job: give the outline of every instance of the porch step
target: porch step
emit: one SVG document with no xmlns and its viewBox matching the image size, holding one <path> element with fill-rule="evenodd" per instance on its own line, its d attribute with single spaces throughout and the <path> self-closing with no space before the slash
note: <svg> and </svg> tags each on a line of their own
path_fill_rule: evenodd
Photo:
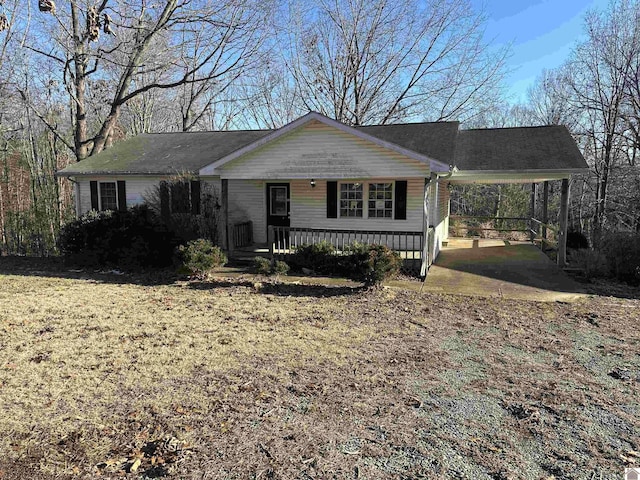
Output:
<svg viewBox="0 0 640 480">
<path fill-rule="evenodd" d="M 234 249 L 229 256 L 229 263 L 232 265 L 252 265 L 254 258 L 258 256 L 269 259 L 271 258 L 271 254 L 266 246 L 255 245 L 253 246 L 245 247 Z"/>
</svg>

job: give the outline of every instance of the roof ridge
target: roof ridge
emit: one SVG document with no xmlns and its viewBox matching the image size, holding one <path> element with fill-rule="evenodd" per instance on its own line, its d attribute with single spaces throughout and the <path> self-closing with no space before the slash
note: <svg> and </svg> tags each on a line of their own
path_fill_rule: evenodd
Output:
<svg viewBox="0 0 640 480">
<path fill-rule="evenodd" d="M 567 128 L 566 126 L 561 124 L 562 125 L 535 125 L 523 126 L 501 127 L 484 127 L 476 128 L 460 129 L 461 132 L 474 131 L 481 131 L 498 130 L 503 131 L 507 130 L 526 129 L 534 129 L 560 127 Z"/>
<path fill-rule="evenodd" d="M 355 128 L 381 127 L 401 126 L 418 125 L 435 125 L 456 124 L 460 124 L 461 122 L 457 120 L 453 120 L 449 121 L 442 121 L 420 122 L 412 122 L 402 123 L 386 124 L 364 125 L 359 125 L 352 127 Z"/>
<path fill-rule="evenodd" d="M 268 132 L 275 131 L 272 129 L 240 129 L 238 130 L 213 130 L 199 131 L 177 132 L 145 132 L 138 135 L 165 135 L 188 134 L 195 134 L 218 133 L 237 133 L 260 132 Z M 133 138 L 137 135 L 135 135 L 129 138 Z"/>
</svg>

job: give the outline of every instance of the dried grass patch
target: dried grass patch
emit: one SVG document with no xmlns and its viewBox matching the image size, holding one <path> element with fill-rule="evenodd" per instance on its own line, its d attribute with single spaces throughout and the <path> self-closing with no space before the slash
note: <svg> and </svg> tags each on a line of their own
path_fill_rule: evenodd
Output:
<svg viewBox="0 0 640 480">
<path fill-rule="evenodd" d="M 179 478 L 442 478 L 526 478 L 618 475 L 632 451 L 638 451 L 639 412 L 638 301 L 601 297 L 574 304 L 555 304 L 420 294 L 390 289 L 366 291 L 351 288 L 258 283 L 252 277 L 214 280 L 206 284 L 182 282 L 150 286 L 96 276 L 80 279 L 2 274 L 0 298 L 0 436 L 2 478 L 150 478 L 170 475 Z M 625 368 L 628 376 L 611 377 L 609 368 Z"/>
</svg>

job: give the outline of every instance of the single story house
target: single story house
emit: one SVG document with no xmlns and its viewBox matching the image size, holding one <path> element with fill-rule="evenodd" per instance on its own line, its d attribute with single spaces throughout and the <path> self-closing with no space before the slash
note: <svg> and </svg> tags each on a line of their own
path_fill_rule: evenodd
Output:
<svg viewBox="0 0 640 480">
<path fill-rule="evenodd" d="M 75 182 L 76 208 L 78 216 L 90 210 L 121 209 L 143 202 L 147 193 L 166 179 L 185 172 L 195 178 L 188 189 L 192 213 L 198 213 L 203 183 L 219 193 L 224 247 L 231 251 L 248 238 L 256 244 L 268 244 L 273 253 L 300 244 L 326 239 L 338 245 L 353 240 L 383 243 L 403 252 L 406 258 L 419 259 L 423 276 L 448 236 L 449 210 L 449 185 L 468 182 L 487 183 L 533 183 L 563 179 L 563 232 L 566 228 L 569 180 L 572 174 L 583 171 L 588 167 L 568 130 L 562 126 L 462 130 L 457 122 L 414 123 L 376 126 L 348 126 L 312 111 L 279 129 L 182 133 L 141 134 L 57 172 Z"/>
</svg>

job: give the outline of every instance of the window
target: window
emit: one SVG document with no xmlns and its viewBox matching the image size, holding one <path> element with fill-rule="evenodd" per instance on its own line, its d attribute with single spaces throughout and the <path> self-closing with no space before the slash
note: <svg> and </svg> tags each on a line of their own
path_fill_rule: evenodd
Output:
<svg viewBox="0 0 640 480">
<path fill-rule="evenodd" d="M 393 218 L 393 183 L 369 183 L 368 206 L 368 218 Z"/>
<path fill-rule="evenodd" d="M 115 182 L 100 182 L 100 210 L 104 211 L 107 210 L 117 210 L 118 206 L 117 201 L 117 191 Z"/>
<path fill-rule="evenodd" d="M 363 197 L 363 185 L 360 183 L 340 183 L 339 201 L 340 217 L 363 217 L 363 206 L 364 202 Z"/>
<path fill-rule="evenodd" d="M 367 218 L 375 219 L 379 218 L 387 220 L 407 220 L 407 179 L 375 183 L 367 183 L 367 196 L 365 200 L 364 195 L 365 187 L 362 183 L 356 182 L 350 183 L 346 182 L 326 181 L 326 205 L 327 209 L 326 218 L 361 218 L 365 216 L 365 211 Z"/>
<path fill-rule="evenodd" d="M 186 214 L 199 215 L 201 203 L 201 188 L 199 180 L 185 180 L 178 179 L 174 180 L 164 180 L 160 182 L 159 187 L 160 213 L 162 217 L 166 219 L 170 214 Z"/>
<path fill-rule="evenodd" d="M 270 186 L 270 215 L 275 216 L 287 216 L 287 186 Z"/>
</svg>

